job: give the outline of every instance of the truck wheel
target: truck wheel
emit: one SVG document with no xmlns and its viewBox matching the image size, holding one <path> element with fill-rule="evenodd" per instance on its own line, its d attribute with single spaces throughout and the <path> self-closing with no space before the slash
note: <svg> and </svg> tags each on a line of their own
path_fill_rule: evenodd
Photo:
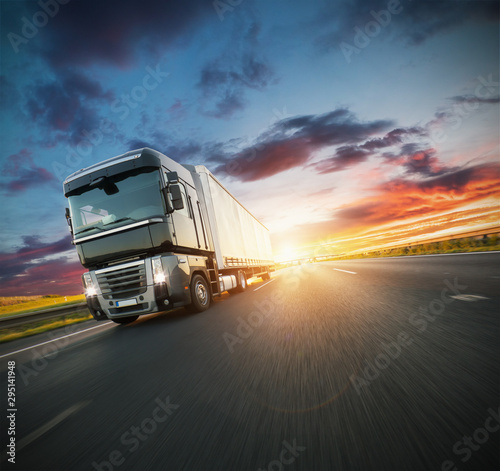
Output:
<svg viewBox="0 0 500 471">
<path fill-rule="evenodd" d="M 230 290 L 227 291 L 231 294 L 243 292 L 246 290 L 247 286 L 247 280 L 244 272 L 240 270 L 238 272 L 236 276 L 237 282 L 237 287 Z"/>
<path fill-rule="evenodd" d="M 271 278 L 270 274 L 269 269 L 266 269 L 266 273 L 260 277 L 264 281 L 270 280 Z"/>
<path fill-rule="evenodd" d="M 247 286 L 247 281 L 245 273 L 243 271 L 239 271 L 237 275 L 238 287 L 237 285 L 236 291 L 238 292 L 242 292 L 246 290 Z"/>
<path fill-rule="evenodd" d="M 131 316 L 127 317 L 123 317 L 123 318 L 110 319 L 114 322 L 120 324 L 128 324 L 133 322 L 138 319 L 139 316 Z"/>
<path fill-rule="evenodd" d="M 208 309 L 210 305 L 211 298 L 209 289 L 206 281 L 204 277 L 198 274 L 196 274 L 191 281 L 191 285 L 190 289 L 191 293 L 191 304 L 186 308 L 192 312 L 202 312 Z"/>
</svg>

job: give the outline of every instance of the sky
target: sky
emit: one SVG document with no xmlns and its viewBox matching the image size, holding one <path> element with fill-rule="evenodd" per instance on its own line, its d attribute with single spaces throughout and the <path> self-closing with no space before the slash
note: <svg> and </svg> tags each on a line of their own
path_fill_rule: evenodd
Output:
<svg viewBox="0 0 500 471">
<path fill-rule="evenodd" d="M 205 165 L 270 231 L 275 259 L 349 252 L 425 240 L 429 238 L 499 226 L 499 1 L 333 0 L 217 0 L 155 1 L 103 0 L 0 1 L 1 21 L 0 95 L 2 152 L 0 156 L 0 296 L 80 293 L 82 271 L 65 221 L 62 183 L 68 174 L 105 159 L 148 145 L 181 163 Z"/>
</svg>

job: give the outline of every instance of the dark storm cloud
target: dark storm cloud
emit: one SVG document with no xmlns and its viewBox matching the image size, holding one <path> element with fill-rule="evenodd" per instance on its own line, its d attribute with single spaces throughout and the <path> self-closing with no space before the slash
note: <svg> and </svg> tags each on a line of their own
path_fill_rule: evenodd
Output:
<svg viewBox="0 0 500 471">
<path fill-rule="evenodd" d="M 53 174 L 48 171 L 44 168 L 36 165 L 34 161 L 32 152 L 27 149 L 22 150 L 7 157 L 3 166 L 1 169 L 4 182 L 0 183 L 0 187 L 6 196 L 17 194 L 30 188 L 40 186 L 46 183 L 55 182 L 55 178 Z"/>
<path fill-rule="evenodd" d="M 353 113 L 346 109 L 338 109 L 328 113 L 319 115 L 307 115 L 284 119 L 276 123 L 259 137 L 255 145 L 248 146 L 231 157 L 227 155 L 222 159 L 222 163 L 215 169 L 215 173 L 223 173 L 242 181 L 253 181 L 265 178 L 299 166 L 305 165 L 317 150 L 331 146 L 354 143 L 366 140 L 372 135 L 388 128 L 393 123 L 388 120 L 379 120 L 368 122 L 360 122 Z M 341 159 L 352 162 L 368 155 L 367 151 L 353 150 L 352 152 L 347 147 L 339 150 L 339 166 Z"/>
<path fill-rule="evenodd" d="M 178 38 L 197 26 L 202 18 L 207 17 L 217 21 L 212 2 L 201 0 L 188 0 L 180 2 L 168 2 L 157 0 L 144 0 L 139 3 L 134 0 L 87 0 L 83 1 L 72 1 L 64 5 L 60 5 L 59 11 L 52 20 L 51 25 L 44 30 L 44 34 L 38 43 L 42 56 L 53 66 L 58 69 L 70 66 L 87 66 L 98 63 L 121 67 L 131 66 L 139 51 L 156 54 L 163 52 L 166 47 L 174 46 Z M 32 9 L 36 8 L 37 4 L 33 2 Z M 19 16 L 17 28 L 21 26 Z"/>
<path fill-rule="evenodd" d="M 40 128 L 46 132 L 45 145 L 52 145 L 54 140 L 67 140 L 73 144 L 79 142 L 82 138 L 81 133 L 85 130 L 89 131 L 98 127 L 99 123 L 99 117 L 96 110 L 101 104 L 109 104 L 113 98 L 113 93 L 104 90 L 100 84 L 82 73 L 71 70 L 65 70 L 59 74 L 57 80 L 37 80 L 25 89 L 26 94 L 25 111 L 29 118 Z"/>
</svg>

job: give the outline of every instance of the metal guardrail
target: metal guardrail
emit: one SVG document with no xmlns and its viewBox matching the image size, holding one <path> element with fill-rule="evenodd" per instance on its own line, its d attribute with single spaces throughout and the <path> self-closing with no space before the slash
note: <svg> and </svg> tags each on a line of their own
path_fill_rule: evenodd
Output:
<svg viewBox="0 0 500 471">
<path fill-rule="evenodd" d="M 88 310 L 86 302 L 64 306 L 21 314 L 9 316 L 0 317 L 0 328 L 5 329 L 19 326 L 25 324 L 64 316 Z"/>
</svg>

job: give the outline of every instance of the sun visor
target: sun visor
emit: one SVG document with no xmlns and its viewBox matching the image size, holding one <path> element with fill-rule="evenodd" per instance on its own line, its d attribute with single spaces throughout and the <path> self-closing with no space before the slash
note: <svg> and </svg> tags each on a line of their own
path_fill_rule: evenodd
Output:
<svg viewBox="0 0 500 471">
<path fill-rule="evenodd" d="M 66 197 L 72 194 L 78 193 L 78 189 L 89 185 L 98 179 L 104 177 L 111 177 L 123 173 L 127 173 L 144 168 L 157 168 L 161 167 L 161 161 L 158 152 L 150 149 L 144 149 L 125 154 L 106 161 L 75 173 L 66 179 L 64 183 L 64 193 Z"/>
</svg>

